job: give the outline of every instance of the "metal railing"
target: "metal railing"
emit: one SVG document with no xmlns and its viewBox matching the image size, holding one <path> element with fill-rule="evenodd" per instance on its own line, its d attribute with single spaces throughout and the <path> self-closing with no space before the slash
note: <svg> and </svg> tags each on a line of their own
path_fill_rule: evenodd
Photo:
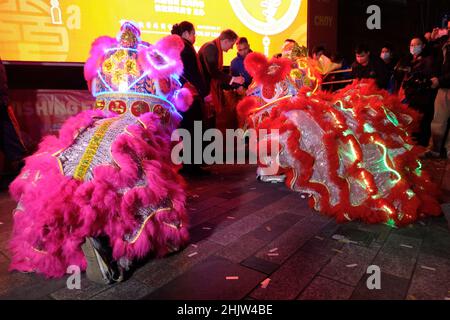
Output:
<svg viewBox="0 0 450 320">
<path fill-rule="evenodd" d="M 348 69 L 338 70 L 330 72 L 325 75 L 323 79 L 324 82 L 321 83 L 321 86 L 327 85 L 344 84 L 348 84 L 352 82 L 353 82 L 354 79 L 337 80 L 333 81 L 325 81 L 325 80 L 328 76 L 333 75 L 345 73 L 351 73 L 352 71 L 352 69 L 350 68 Z"/>
</svg>

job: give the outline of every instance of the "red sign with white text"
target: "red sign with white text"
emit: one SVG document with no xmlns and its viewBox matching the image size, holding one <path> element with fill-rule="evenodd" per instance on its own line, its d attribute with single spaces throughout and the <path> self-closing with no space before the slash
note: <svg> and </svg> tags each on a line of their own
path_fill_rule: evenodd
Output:
<svg viewBox="0 0 450 320">
<path fill-rule="evenodd" d="M 36 149 L 38 143 L 45 135 L 56 134 L 66 120 L 84 110 L 94 109 L 95 103 L 95 99 L 88 91 L 78 90 L 9 90 L 10 101 L 19 124 L 22 138 L 28 150 L 33 151 Z"/>
</svg>

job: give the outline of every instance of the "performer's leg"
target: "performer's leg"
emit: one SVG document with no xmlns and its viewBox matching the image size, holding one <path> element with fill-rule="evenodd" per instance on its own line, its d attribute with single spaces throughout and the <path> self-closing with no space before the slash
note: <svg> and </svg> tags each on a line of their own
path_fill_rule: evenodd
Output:
<svg viewBox="0 0 450 320">
<path fill-rule="evenodd" d="M 435 102 L 434 117 L 431 124 L 431 129 L 433 144 L 433 151 L 439 153 L 440 153 L 443 145 L 444 136 L 446 131 L 447 125 L 448 120 L 450 116 L 450 89 L 439 89 Z M 450 141 L 447 141 L 447 148 L 450 143 Z"/>
<path fill-rule="evenodd" d="M 107 240 L 100 238 L 88 237 L 82 247 L 83 252 L 87 261 L 87 269 L 86 271 L 88 279 L 94 282 L 102 284 L 109 284 L 123 281 L 124 277 L 124 270 L 120 263 L 116 267 L 113 263 L 109 246 Z"/>
</svg>

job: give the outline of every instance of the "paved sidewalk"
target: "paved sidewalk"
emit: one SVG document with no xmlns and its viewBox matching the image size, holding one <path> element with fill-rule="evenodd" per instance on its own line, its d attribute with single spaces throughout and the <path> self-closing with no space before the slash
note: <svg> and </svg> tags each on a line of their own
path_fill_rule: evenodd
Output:
<svg viewBox="0 0 450 320">
<path fill-rule="evenodd" d="M 267 184 L 255 181 L 255 168 L 251 166 L 219 166 L 212 169 L 213 175 L 202 178 L 190 179 L 188 208 L 191 218 L 191 244 L 183 251 L 158 260 L 151 260 L 137 269 L 128 281 L 111 286 L 103 286 L 92 283 L 82 275 L 82 290 L 68 290 L 65 279 L 47 280 L 37 274 L 8 273 L 9 254 L 6 248 L 11 229 L 11 212 L 15 205 L 6 193 L 0 193 L 0 299 L 258 299 L 450 299 L 450 233 L 445 216 L 427 219 L 402 229 L 393 229 L 385 225 L 367 225 L 356 222 L 338 225 L 334 221 L 310 209 L 307 205 L 307 198 L 292 192 L 283 185 Z M 442 185 L 444 202 L 450 202 L 450 165 L 445 161 L 435 161 L 424 164 L 432 170 L 433 177 Z M 381 267 L 381 290 L 368 290 L 366 285 L 367 269 L 371 264 Z M 336 240 L 336 235 L 344 236 L 347 241 Z"/>
</svg>

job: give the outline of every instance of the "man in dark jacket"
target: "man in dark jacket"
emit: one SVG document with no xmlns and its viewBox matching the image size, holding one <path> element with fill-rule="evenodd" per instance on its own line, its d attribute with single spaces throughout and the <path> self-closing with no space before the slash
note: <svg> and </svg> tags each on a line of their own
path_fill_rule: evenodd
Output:
<svg viewBox="0 0 450 320">
<path fill-rule="evenodd" d="M 432 88 L 430 79 L 439 74 L 439 66 L 430 48 L 426 46 L 426 40 L 421 36 L 415 36 L 410 43 L 410 55 L 400 61 L 396 68 L 396 73 L 404 73 L 403 79 L 401 87 L 404 91 L 406 101 L 411 108 L 419 112 L 422 116 L 417 130 L 413 135 L 418 144 L 425 147 L 428 147 L 431 134 L 431 122 L 433 118 L 434 110 L 434 102 L 437 94 L 437 90 Z"/>
<path fill-rule="evenodd" d="M 450 157 L 450 133 L 447 137 L 445 142 L 444 140 L 448 121 L 450 117 L 450 38 L 442 48 L 443 56 L 442 72 L 439 77 L 433 77 L 431 80 L 433 88 L 439 88 L 434 107 L 435 107 L 434 116 L 431 126 L 431 128 L 433 143 L 432 155 L 437 156 L 443 153 L 443 147 L 445 147 L 447 154 L 447 158 Z M 449 32 L 450 30 L 450 21 L 449 23 Z"/>
<path fill-rule="evenodd" d="M 220 36 L 213 41 L 205 43 L 199 50 L 199 56 L 205 78 L 206 84 L 210 91 L 210 95 L 205 100 L 210 107 L 206 109 L 207 127 L 215 127 L 216 122 L 215 118 L 216 114 L 220 112 L 224 104 L 224 98 L 222 88 L 225 85 L 232 85 L 233 83 L 242 84 L 244 83 L 244 79 L 242 76 L 234 77 L 223 71 L 223 53 L 233 48 L 234 45 L 238 38 L 238 36 L 233 30 L 226 30 L 221 32 Z"/>
<path fill-rule="evenodd" d="M 359 44 L 355 51 L 356 57 L 356 61 L 352 65 L 352 74 L 353 78 L 358 79 L 375 79 L 377 86 L 381 89 L 387 89 L 389 81 L 389 76 L 387 68 L 384 63 L 379 57 L 371 55 L 368 46 L 364 44 Z"/>
</svg>

